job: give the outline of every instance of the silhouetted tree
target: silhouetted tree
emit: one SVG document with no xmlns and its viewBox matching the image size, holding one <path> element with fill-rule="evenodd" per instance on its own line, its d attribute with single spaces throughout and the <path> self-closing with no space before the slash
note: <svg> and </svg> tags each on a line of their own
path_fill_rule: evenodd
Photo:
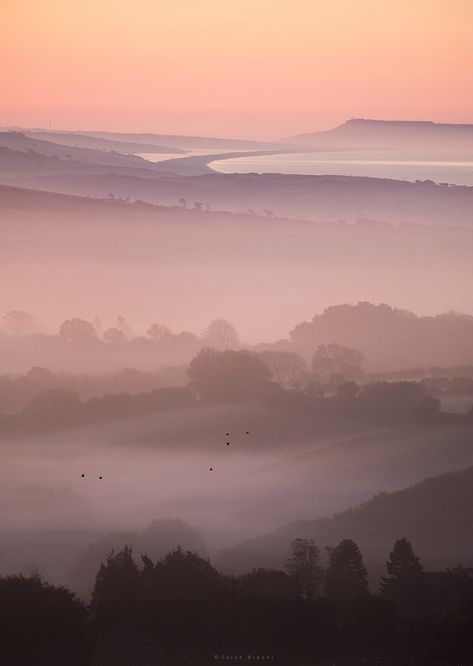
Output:
<svg viewBox="0 0 473 666">
<path fill-rule="evenodd" d="M 208 325 L 204 333 L 204 341 L 207 346 L 221 350 L 236 348 L 239 344 L 239 336 L 234 326 L 224 319 L 213 319 Z"/>
<path fill-rule="evenodd" d="M 28 577 L 15 575 L 0 578 L 0 623 L 2 637 L 0 643 L 0 659 L 2 664 L 16 666 L 36 665 L 41 666 L 50 666 L 56 664 L 66 664 L 81 666 L 88 662 L 88 648 L 86 636 L 86 610 L 81 601 L 71 592 L 63 587 L 57 587 L 45 582 L 37 575 Z"/>
<path fill-rule="evenodd" d="M 305 354 L 313 354 L 318 345 L 317 342 L 317 332 L 313 323 L 309 322 L 301 322 L 295 326 L 293 330 L 290 331 L 290 337 L 295 346 Z"/>
<path fill-rule="evenodd" d="M 207 645 L 218 638 L 221 624 L 225 616 L 225 603 L 228 599 L 229 592 L 220 575 L 207 560 L 190 551 L 185 551 L 178 547 L 152 566 L 150 561 L 145 560 L 142 574 L 144 587 L 143 617 L 148 630 L 159 631 L 166 649 L 183 648 L 183 637 L 187 649 L 192 651 Z"/>
<path fill-rule="evenodd" d="M 3 317 L 4 324 L 6 329 L 6 332 L 12 335 L 26 335 L 36 333 L 39 328 L 33 316 L 26 312 L 21 310 L 13 310 L 6 313 Z"/>
<path fill-rule="evenodd" d="M 39 426 L 50 427 L 55 427 L 72 424 L 80 421 L 84 413 L 84 406 L 76 392 L 60 389 L 50 389 L 37 394 L 25 408 L 22 413 L 27 420 Z"/>
<path fill-rule="evenodd" d="M 420 562 L 419 558 L 416 554 L 410 541 L 403 537 L 395 542 L 393 549 L 390 554 L 386 565 L 388 576 L 381 579 L 381 593 L 386 596 L 397 600 L 403 602 L 413 597 L 418 589 L 423 568 Z"/>
<path fill-rule="evenodd" d="M 80 318 L 72 318 L 74 319 L 64 321 L 61 325 L 59 331 L 60 337 L 64 340 L 71 343 L 82 344 L 98 341 L 98 337 L 96 331 L 90 322 Z"/>
<path fill-rule="evenodd" d="M 312 358 L 312 369 L 316 377 L 324 381 L 337 384 L 348 381 L 358 381 L 363 375 L 363 369 L 364 357 L 359 351 L 353 348 L 344 347 L 335 343 L 326 345 L 322 345 L 318 347 Z"/>
<path fill-rule="evenodd" d="M 102 338 L 104 342 L 110 345 L 118 345 L 126 343 L 127 339 L 123 332 L 117 327 L 113 327 L 104 331 Z"/>
<path fill-rule="evenodd" d="M 95 316 L 93 321 L 92 324 L 97 336 L 100 338 L 103 332 L 103 325 L 101 320 L 99 316 Z"/>
<path fill-rule="evenodd" d="M 322 568 L 320 562 L 320 550 L 315 544 L 313 540 L 297 538 L 291 542 L 291 553 L 286 562 L 286 569 L 291 577 L 297 582 L 304 597 L 311 600 L 320 592 L 323 574 Z"/>
<path fill-rule="evenodd" d="M 254 599 L 266 601 L 274 601 L 288 599 L 294 599 L 298 596 L 299 590 L 298 582 L 290 575 L 288 575 L 282 571 L 273 569 L 258 568 L 253 570 L 249 573 L 239 577 L 238 582 L 238 587 L 240 594 Z"/>
<path fill-rule="evenodd" d="M 124 335 L 127 339 L 131 339 L 132 338 L 134 334 L 132 329 L 127 321 L 123 316 L 119 315 L 117 317 L 116 326 Z"/>
<path fill-rule="evenodd" d="M 69 579 L 74 589 L 78 590 L 84 598 L 90 598 L 92 593 L 97 572 L 101 562 L 105 562 L 108 555 L 111 551 L 120 551 L 125 543 L 137 553 L 145 553 L 148 559 L 157 559 L 176 548 L 178 544 L 203 556 L 207 554 L 203 539 L 198 530 L 189 526 L 181 520 L 175 519 L 159 519 L 153 521 L 143 530 L 136 532 L 114 532 L 91 543 L 79 554 L 72 566 Z"/>
<path fill-rule="evenodd" d="M 159 343 L 164 342 L 171 339 L 172 335 L 171 329 L 165 325 L 157 323 L 152 323 L 146 332 L 148 337 L 155 342 Z"/>
<path fill-rule="evenodd" d="M 38 366 L 34 366 L 24 375 L 27 379 L 40 383 L 50 382 L 54 380 L 55 375 L 49 368 Z"/>
<path fill-rule="evenodd" d="M 91 610 L 94 617 L 100 625 L 105 626 L 125 624 L 133 624 L 137 618 L 140 595 L 140 572 L 133 559 L 131 547 L 126 546 L 116 553 L 112 551 L 105 563 L 101 563 L 96 579 L 94 590 L 92 595 Z"/>
<path fill-rule="evenodd" d="M 293 352 L 276 350 L 274 351 L 265 351 L 260 353 L 260 357 L 269 368 L 275 381 L 285 388 L 300 388 L 303 384 L 307 376 L 307 370 L 305 362 L 303 358 Z"/>
<path fill-rule="evenodd" d="M 336 546 L 327 548 L 329 559 L 329 564 L 326 573 L 325 584 L 327 596 L 336 603 L 347 606 L 361 596 L 368 594 L 368 585 L 367 572 L 364 566 L 361 553 L 356 543 L 350 539 L 345 539 Z"/>
<path fill-rule="evenodd" d="M 236 351 L 218 351 L 214 349 L 204 348 L 189 364 L 187 371 L 191 386 L 203 397 L 213 399 L 241 399 L 260 394 L 269 385 L 271 373 L 268 368 L 256 354 L 244 350 Z"/>
<path fill-rule="evenodd" d="M 365 384 L 358 393 L 356 402 L 358 413 L 383 422 L 397 422 L 401 420 L 431 420 L 439 413 L 440 405 L 439 400 L 428 395 L 423 385 L 416 382 L 378 382 L 371 384 Z"/>
</svg>

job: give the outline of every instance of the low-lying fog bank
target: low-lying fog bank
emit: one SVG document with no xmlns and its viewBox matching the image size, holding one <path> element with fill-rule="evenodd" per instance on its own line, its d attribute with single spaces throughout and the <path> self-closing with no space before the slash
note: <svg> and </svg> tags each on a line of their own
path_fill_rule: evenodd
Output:
<svg viewBox="0 0 473 666">
<path fill-rule="evenodd" d="M 363 501 L 380 490 L 394 490 L 419 481 L 426 476 L 473 465 L 471 424 L 445 425 L 362 426 L 330 435 L 317 433 L 314 414 L 289 413 L 250 405 L 213 406 L 183 409 L 143 418 L 19 439 L 2 441 L 2 469 L 1 516 L 6 548 L 0 562 L 2 572 L 39 568 L 55 580 L 66 581 L 79 554 L 98 538 L 116 532 L 125 533 L 108 544 L 118 548 L 120 541 L 137 541 L 130 533 L 141 532 L 155 519 L 181 519 L 199 531 L 206 551 L 213 557 L 223 548 L 275 529 L 292 521 L 326 516 Z"/>
</svg>

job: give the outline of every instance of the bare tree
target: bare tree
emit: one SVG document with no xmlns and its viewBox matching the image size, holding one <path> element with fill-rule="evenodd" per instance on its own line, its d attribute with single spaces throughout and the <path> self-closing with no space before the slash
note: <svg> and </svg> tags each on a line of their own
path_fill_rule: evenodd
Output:
<svg viewBox="0 0 473 666">
<path fill-rule="evenodd" d="M 295 579 L 299 586 L 303 595 L 308 599 L 313 599 L 320 591 L 322 583 L 323 573 L 320 561 L 320 551 L 312 539 L 295 538 L 291 543 L 291 553 L 286 563 L 286 569 L 289 575 Z"/>
<path fill-rule="evenodd" d="M 13 310 L 6 313 L 3 318 L 7 333 L 14 335 L 26 335 L 34 333 L 38 331 L 39 327 L 32 315 L 22 310 Z"/>
<path fill-rule="evenodd" d="M 319 346 L 313 356 L 312 361 L 312 368 L 315 376 L 321 380 L 338 384 L 349 381 L 358 381 L 364 376 L 363 367 L 365 359 L 362 353 L 356 349 L 339 345 L 335 343 Z"/>
<path fill-rule="evenodd" d="M 154 341 L 158 343 L 163 342 L 171 338 L 172 332 L 170 328 L 165 325 L 157 323 L 152 323 L 148 329 L 146 333 L 149 338 Z"/>
<path fill-rule="evenodd" d="M 127 339 L 134 337 L 134 333 L 131 327 L 125 317 L 118 315 L 117 318 L 116 328 L 120 330 Z"/>
<path fill-rule="evenodd" d="M 112 345 L 116 345 L 126 343 L 127 339 L 123 332 L 117 327 L 113 327 L 104 331 L 102 338 L 105 343 Z"/>
<path fill-rule="evenodd" d="M 210 322 L 204 332 L 204 342 L 210 347 L 216 348 L 221 350 L 226 349 L 233 349 L 239 346 L 240 343 L 238 334 L 236 328 L 226 320 L 221 318 L 219 319 L 215 319 Z"/>
<path fill-rule="evenodd" d="M 263 361 L 269 368 L 275 381 L 285 388 L 300 388 L 304 383 L 307 377 L 307 368 L 304 359 L 295 353 L 288 351 L 271 350 L 262 352 L 260 356 Z"/>
</svg>

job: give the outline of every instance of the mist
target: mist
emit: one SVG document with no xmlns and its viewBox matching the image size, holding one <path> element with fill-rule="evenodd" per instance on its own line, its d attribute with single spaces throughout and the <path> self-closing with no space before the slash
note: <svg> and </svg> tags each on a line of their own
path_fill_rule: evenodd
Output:
<svg viewBox="0 0 473 666">
<path fill-rule="evenodd" d="M 0 583 L 63 586 L 92 614 L 105 572 L 125 565 L 142 581 L 182 561 L 205 572 L 238 595 L 261 576 L 266 596 L 279 579 L 299 603 L 313 602 L 291 573 L 291 558 L 301 544 L 320 555 L 322 578 L 336 548 L 361 549 L 369 570 L 363 576 L 363 592 L 378 603 L 376 591 L 391 544 L 415 539 L 419 556 L 436 575 L 457 566 L 471 567 L 470 477 L 473 469 L 473 317 L 470 288 L 473 278 L 472 188 L 446 183 L 384 179 L 378 165 L 371 177 L 273 173 L 216 173 L 211 167 L 217 157 L 231 172 L 233 160 L 276 162 L 282 168 L 301 154 L 307 164 L 319 153 L 283 142 L 279 145 L 182 136 L 37 131 L 0 133 L 0 445 L 2 458 Z"/>
<path fill-rule="evenodd" d="M 329 225 L 219 213 L 156 208 L 121 203 L 49 197 L 32 198 L 33 209 L 15 201 L 22 194 L 10 192 L 0 217 L 2 298 L 3 310 L 20 309 L 31 313 L 47 332 L 55 332 L 63 320 L 78 316 L 91 321 L 98 316 L 106 329 L 113 325 L 119 313 L 142 335 L 151 321 L 159 321 L 176 330 L 188 330 L 199 335 L 211 319 L 221 316 L 235 323 L 243 339 L 251 343 L 286 337 L 293 324 L 335 303 L 385 302 L 426 315 L 452 310 L 471 313 L 468 276 L 473 277 L 471 263 L 473 236 L 469 229 L 385 228 L 367 224 Z"/>
</svg>

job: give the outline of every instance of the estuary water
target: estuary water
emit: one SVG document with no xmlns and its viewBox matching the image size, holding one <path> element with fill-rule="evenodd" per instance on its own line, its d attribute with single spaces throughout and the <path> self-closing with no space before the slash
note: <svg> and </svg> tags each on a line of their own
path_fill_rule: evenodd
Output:
<svg viewBox="0 0 473 666">
<path fill-rule="evenodd" d="M 438 151 L 421 153 L 417 152 L 343 151 L 335 151 L 319 152 L 307 152 L 251 156 L 212 161 L 209 166 L 216 171 L 224 173 L 279 173 L 309 175 L 339 175 L 384 178 L 409 181 L 422 180 L 431 180 L 438 183 L 473 186 L 473 154 L 469 152 Z"/>
</svg>

